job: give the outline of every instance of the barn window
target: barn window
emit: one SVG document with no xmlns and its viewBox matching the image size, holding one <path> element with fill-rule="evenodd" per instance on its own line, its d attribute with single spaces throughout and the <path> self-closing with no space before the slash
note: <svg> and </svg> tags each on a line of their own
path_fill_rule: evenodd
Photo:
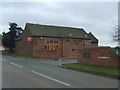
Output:
<svg viewBox="0 0 120 90">
<path fill-rule="evenodd" d="M 51 44 L 53 41 L 50 41 Z"/>
<path fill-rule="evenodd" d="M 45 51 L 47 48 L 47 46 L 45 46 Z"/>
<path fill-rule="evenodd" d="M 68 43 L 70 40 L 67 40 Z"/>
<path fill-rule="evenodd" d="M 54 41 L 54 43 L 58 43 L 58 41 Z"/>
<path fill-rule="evenodd" d="M 72 51 L 75 51 L 75 49 L 72 49 Z"/>
<path fill-rule="evenodd" d="M 56 49 L 58 49 L 58 46 L 56 46 Z"/>
<path fill-rule="evenodd" d="M 48 45 L 48 49 L 49 51 L 49 47 Z"/>
<path fill-rule="evenodd" d="M 82 40 L 79 40 L 79 42 L 82 42 Z"/>
<path fill-rule="evenodd" d="M 84 58 L 90 58 L 91 56 L 91 54 L 89 53 L 85 53 L 83 54 Z"/>
</svg>

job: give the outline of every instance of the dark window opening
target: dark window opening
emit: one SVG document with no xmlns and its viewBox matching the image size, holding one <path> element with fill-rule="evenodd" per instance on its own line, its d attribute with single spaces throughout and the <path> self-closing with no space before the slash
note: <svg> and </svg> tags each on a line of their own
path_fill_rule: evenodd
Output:
<svg viewBox="0 0 120 90">
<path fill-rule="evenodd" d="M 72 51 L 75 51 L 75 49 L 72 49 Z"/>
<path fill-rule="evenodd" d="M 82 40 L 79 40 L 79 42 L 82 42 Z"/>
<path fill-rule="evenodd" d="M 49 41 L 52 43 L 54 41 Z"/>
<path fill-rule="evenodd" d="M 70 40 L 67 40 L 68 43 Z"/>
<path fill-rule="evenodd" d="M 45 49 L 47 49 L 47 46 L 45 46 Z"/>
<path fill-rule="evenodd" d="M 58 43 L 58 41 L 54 41 L 54 43 Z"/>
<path fill-rule="evenodd" d="M 90 58 L 91 56 L 91 54 L 89 53 L 84 53 L 84 58 Z"/>
<path fill-rule="evenodd" d="M 58 49 L 58 46 L 55 47 Z"/>
<path fill-rule="evenodd" d="M 48 45 L 48 49 L 49 51 L 49 47 Z"/>
</svg>

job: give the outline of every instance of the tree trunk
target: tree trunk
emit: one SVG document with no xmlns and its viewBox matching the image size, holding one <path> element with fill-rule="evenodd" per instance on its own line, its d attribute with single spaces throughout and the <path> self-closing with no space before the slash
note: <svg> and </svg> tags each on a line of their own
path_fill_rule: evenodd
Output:
<svg viewBox="0 0 120 90">
<path fill-rule="evenodd" d="M 14 53 L 14 52 L 13 48 L 9 48 L 9 53 Z"/>
</svg>

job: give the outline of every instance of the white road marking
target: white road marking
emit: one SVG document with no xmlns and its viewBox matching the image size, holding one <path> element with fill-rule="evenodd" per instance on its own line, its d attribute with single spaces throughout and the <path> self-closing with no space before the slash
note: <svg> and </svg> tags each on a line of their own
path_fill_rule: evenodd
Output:
<svg viewBox="0 0 120 90">
<path fill-rule="evenodd" d="M 3 59 L 1 60 L 7 62 L 7 60 Z"/>
<path fill-rule="evenodd" d="M 23 68 L 23 67 L 19 65 L 12 62 L 10 62 L 11 64 L 21 68 Z"/>
<path fill-rule="evenodd" d="M 34 73 L 41 76 L 49 79 L 54 81 L 58 82 L 67 86 L 71 86 L 71 85 L 63 82 L 55 79 L 47 76 L 34 71 L 31 71 Z"/>
</svg>

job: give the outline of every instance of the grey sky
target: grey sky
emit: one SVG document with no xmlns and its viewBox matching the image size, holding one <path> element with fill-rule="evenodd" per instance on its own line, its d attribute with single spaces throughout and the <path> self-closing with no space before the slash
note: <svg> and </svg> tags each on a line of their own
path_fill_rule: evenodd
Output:
<svg viewBox="0 0 120 90">
<path fill-rule="evenodd" d="M 14 22 L 16 23 L 23 28 L 24 28 L 25 23 L 28 22 L 34 23 L 45 24 L 61 26 L 76 27 L 80 27 L 84 28 L 86 32 L 92 32 L 99 40 L 99 45 L 106 46 L 114 46 L 118 45 L 114 42 L 113 43 L 111 36 L 113 35 L 110 33 L 114 32 L 114 30 L 116 26 L 118 23 L 118 3 L 116 2 L 9 2 L 5 2 L 3 3 L 2 4 L 2 24 L 0 24 L 0 28 L 2 25 L 2 29 L 0 32 L 1 33 L 4 31 L 8 32 L 8 22 Z"/>
</svg>

